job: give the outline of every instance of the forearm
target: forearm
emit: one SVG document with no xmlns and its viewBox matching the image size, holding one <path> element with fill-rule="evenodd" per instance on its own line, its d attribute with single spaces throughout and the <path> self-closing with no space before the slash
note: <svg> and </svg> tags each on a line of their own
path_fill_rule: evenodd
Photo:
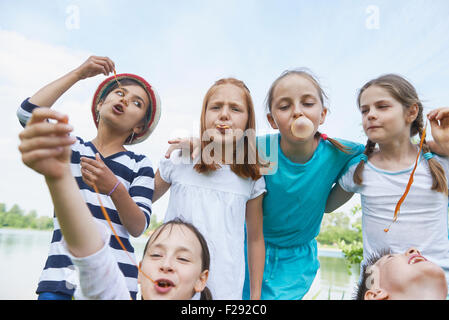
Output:
<svg viewBox="0 0 449 320">
<path fill-rule="evenodd" d="M 122 183 L 120 183 L 110 196 L 119 214 L 120 220 L 123 225 L 128 231 L 132 236 L 136 237 L 141 235 L 145 228 L 146 224 L 146 219 L 144 214 L 141 209 L 134 201 L 129 194 L 128 191 Z"/>
<path fill-rule="evenodd" d="M 345 191 L 338 183 L 333 187 L 328 197 L 326 205 L 325 210 L 326 213 L 330 213 L 334 211 L 351 199 L 353 195 L 353 193 Z"/>
<path fill-rule="evenodd" d="M 171 185 L 172 184 L 168 183 L 162 179 L 161 175 L 159 170 L 156 171 L 154 182 L 154 190 L 152 202 L 154 203 L 167 192 Z"/>
<path fill-rule="evenodd" d="M 79 191 L 78 186 L 69 169 L 68 171 L 62 178 L 54 179 L 45 178 L 54 204 L 56 215 L 63 235 L 70 251 L 75 257 L 84 257 L 93 254 L 102 248 L 103 242 L 95 224 L 95 221 Z"/>
<path fill-rule="evenodd" d="M 75 69 L 62 77 L 52 82 L 41 89 L 32 96 L 29 100 L 29 102 L 42 107 L 51 107 L 56 101 L 59 98 L 69 89 L 77 82 L 80 80 L 79 74 L 76 69 Z"/>
<path fill-rule="evenodd" d="M 261 295 L 261 289 L 263 277 L 265 260 L 265 247 L 263 235 L 261 237 L 251 238 L 248 237 L 248 253 L 247 251 L 249 268 L 250 280 L 250 288 L 251 300 L 256 300 L 260 299 Z"/>
</svg>

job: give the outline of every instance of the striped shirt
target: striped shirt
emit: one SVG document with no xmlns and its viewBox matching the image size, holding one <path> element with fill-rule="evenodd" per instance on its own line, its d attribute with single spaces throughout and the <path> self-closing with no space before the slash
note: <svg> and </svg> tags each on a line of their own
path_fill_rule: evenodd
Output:
<svg viewBox="0 0 449 320">
<path fill-rule="evenodd" d="M 107 157 L 101 157 L 104 162 L 126 188 L 134 201 L 140 208 L 146 219 L 145 231 L 149 227 L 154 184 L 154 172 L 150 161 L 145 155 L 138 155 L 130 151 L 122 151 Z M 83 298 L 78 285 L 78 277 L 73 264 L 69 257 L 65 255 L 62 246 L 62 234 L 56 217 L 54 217 L 54 229 L 48 257 L 38 284 L 37 294 L 44 292 L 53 292 L 67 294 L 79 298 Z M 94 190 L 83 181 L 81 172 L 80 157 L 95 159 L 95 154 L 99 153 L 92 142 L 85 142 L 78 136 L 76 143 L 72 145 L 71 166 L 71 171 L 77 182 L 81 192 L 93 216 L 102 223 L 109 227 L 102 213 L 97 195 Z M 135 299 L 138 289 L 137 280 L 138 272 L 137 268 L 120 246 L 115 237 L 111 236 L 109 244 L 113 251 L 119 267 L 125 278 L 130 295 Z M 134 259 L 134 249 L 129 240 L 129 234 L 120 221 L 119 215 L 111 198 L 101 193 L 100 198 L 110 217 L 114 228 L 127 250 Z M 30 117 L 33 109 L 37 107 L 26 99 L 16 112 L 20 122 L 24 127 Z"/>
</svg>

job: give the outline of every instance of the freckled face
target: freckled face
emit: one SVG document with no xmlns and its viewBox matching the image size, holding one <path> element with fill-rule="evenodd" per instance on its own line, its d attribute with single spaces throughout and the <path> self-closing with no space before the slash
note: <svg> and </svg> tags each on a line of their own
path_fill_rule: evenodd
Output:
<svg viewBox="0 0 449 320">
<path fill-rule="evenodd" d="M 248 107 L 246 101 L 245 95 L 242 89 L 232 84 L 223 84 L 218 86 L 210 97 L 206 107 L 205 118 L 205 127 L 209 135 L 213 137 L 215 143 L 222 143 L 227 144 L 232 143 L 234 139 L 238 140 L 242 138 L 242 133 L 246 130 L 248 122 Z"/>
</svg>

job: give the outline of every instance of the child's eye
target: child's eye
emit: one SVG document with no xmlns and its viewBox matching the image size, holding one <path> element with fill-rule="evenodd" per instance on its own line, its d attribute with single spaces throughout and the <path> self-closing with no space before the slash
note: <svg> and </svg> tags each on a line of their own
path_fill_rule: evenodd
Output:
<svg viewBox="0 0 449 320">
<path fill-rule="evenodd" d="M 278 108 L 281 110 L 285 110 L 288 109 L 289 105 L 282 105 Z"/>
<path fill-rule="evenodd" d="M 237 107 L 233 107 L 232 110 L 235 111 L 240 112 L 241 111 L 240 108 Z"/>
<path fill-rule="evenodd" d="M 307 107 L 311 107 L 314 106 L 314 103 L 303 103 L 303 105 Z"/>
<path fill-rule="evenodd" d="M 153 253 L 149 255 L 151 256 L 149 257 L 154 258 L 158 258 L 163 256 L 157 253 Z"/>
<path fill-rule="evenodd" d="M 184 262 L 190 262 L 190 260 L 184 257 L 178 257 L 178 260 Z"/>
<path fill-rule="evenodd" d="M 140 108 L 141 106 L 141 102 L 139 101 L 134 101 L 134 104 L 138 107 Z"/>
<path fill-rule="evenodd" d="M 117 90 L 116 93 L 120 96 L 124 96 L 124 92 L 121 90 Z"/>
</svg>

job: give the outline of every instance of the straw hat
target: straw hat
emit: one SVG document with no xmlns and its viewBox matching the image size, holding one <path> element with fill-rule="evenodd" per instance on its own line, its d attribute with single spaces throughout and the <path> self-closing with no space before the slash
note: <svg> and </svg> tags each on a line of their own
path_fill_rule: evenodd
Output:
<svg viewBox="0 0 449 320">
<path fill-rule="evenodd" d="M 150 98 L 150 102 L 148 115 L 148 119 L 146 119 L 146 127 L 140 134 L 134 135 L 131 141 L 125 142 L 125 145 L 130 145 L 139 143 L 147 139 L 154 129 L 159 121 L 161 113 L 161 104 L 159 96 L 154 88 L 144 79 L 136 75 L 123 73 L 116 75 L 118 81 L 126 79 L 134 80 L 142 86 Z M 102 82 L 97 89 L 94 95 L 91 109 L 95 125 L 98 127 L 98 116 L 96 108 L 100 100 L 102 100 L 111 90 L 111 88 L 116 82 L 115 76 L 111 76 Z"/>
</svg>

